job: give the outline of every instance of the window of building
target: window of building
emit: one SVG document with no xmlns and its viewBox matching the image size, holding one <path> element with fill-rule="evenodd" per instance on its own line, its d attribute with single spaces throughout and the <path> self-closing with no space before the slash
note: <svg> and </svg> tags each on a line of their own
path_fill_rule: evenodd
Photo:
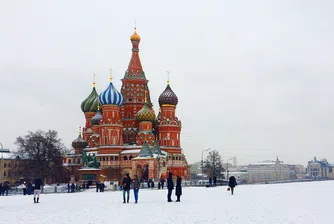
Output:
<svg viewBox="0 0 334 224">
<path fill-rule="evenodd" d="M 69 158 L 68 163 L 71 163 L 71 159 L 70 160 Z"/>
<path fill-rule="evenodd" d="M 19 166 L 17 165 L 19 164 L 15 163 L 15 167 Z"/>
<path fill-rule="evenodd" d="M 7 176 L 6 172 L 5 171 L 3 176 Z"/>
<path fill-rule="evenodd" d="M 4 162 L 4 168 L 8 167 L 7 166 L 6 162 L 5 164 Z"/>
<path fill-rule="evenodd" d="M 130 154 L 129 159 L 129 160 L 133 160 L 131 159 L 133 158 Z"/>
<path fill-rule="evenodd" d="M 124 156 L 124 160 L 128 160 L 128 157 L 126 156 Z"/>
</svg>

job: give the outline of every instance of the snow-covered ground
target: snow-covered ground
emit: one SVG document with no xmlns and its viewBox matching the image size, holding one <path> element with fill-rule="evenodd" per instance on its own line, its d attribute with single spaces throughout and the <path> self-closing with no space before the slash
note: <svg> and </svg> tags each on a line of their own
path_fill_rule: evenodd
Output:
<svg viewBox="0 0 334 224">
<path fill-rule="evenodd" d="M 216 223 L 223 224 L 227 223 L 244 224 L 252 223 L 257 224 L 289 224 L 296 223 L 300 224 L 317 223 L 325 224 L 333 223 L 334 195 L 334 181 L 321 182 L 296 183 L 269 185 L 243 185 L 236 188 L 235 195 L 231 196 L 225 187 L 209 188 L 195 187 L 183 188 L 183 195 L 180 203 L 166 201 L 166 190 L 153 190 L 147 189 L 139 191 L 139 204 L 134 204 L 132 190 L 129 204 L 122 204 L 122 192 L 111 192 L 97 193 L 92 191 L 88 192 L 69 194 L 51 194 L 41 195 L 41 203 L 34 205 L 32 196 L 16 196 L 0 197 L 0 223 L 35 223 L 45 223 L 49 224 L 56 223 L 76 224 L 95 223 L 105 223 L 132 224 L 143 223 L 147 224 L 164 223 L 205 223 L 212 224 Z"/>
</svg>

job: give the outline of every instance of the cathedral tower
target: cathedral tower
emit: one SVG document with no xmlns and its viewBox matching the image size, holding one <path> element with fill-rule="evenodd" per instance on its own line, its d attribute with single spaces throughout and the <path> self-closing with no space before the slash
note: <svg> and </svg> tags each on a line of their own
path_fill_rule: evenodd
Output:
<svg viewBox="0 0 334 224">
<path fill-rule="evenodd" d="M 148 81 L 145 76 L 141 63 L 139 56 L 139 45 L 141 38 L 137 33 L 135 28 L 134 33 L 130 38 L 132 45 L 132 55 L 129 64 L 122 82 L 121 92 L 124 98 L 124 102 L 122 108 L 121 115 L 124 128 L 123 139 L 126 144 L 136 144 L 136 136 L 138 132 L 138 122 L 135 117 L 137 113 L 144 105 L 144 99 L 145 91 L 147 94 L 147 103 L 150 108 L 152 106 L 148 86 Z"/>
<path fill-rule="evenodd" d="M 159 115 L 158 127 L 159 137 L 159 145 L 167 148 L 165 150 L 171 153 L 181 153 L 180 142 L 181 123 L 175 115 L 176 106 L 178 102 L 178 98 L 171 88 L 168 80 L 166 89 L 163 92 L 159 97 L 159 103 L 161 111 Z"/>
<path fill-rule="evenodd" d="M 99 95 L 99 101 L 102 106 L 103 113 L 102 114 L 102 119 L 100 122 L 99 136 L 99 140 L 100 146 L 118 146 L 123 145 L 122 134 L 123 128 L 121 120 L 120 111 L 121 113 L 121 107 L 123 103 L 123 96 L 117 91 L 113 85 L 112 81 L 112 77 L 110 77 L 110 83 L 107 89 Z"/>
</svg>

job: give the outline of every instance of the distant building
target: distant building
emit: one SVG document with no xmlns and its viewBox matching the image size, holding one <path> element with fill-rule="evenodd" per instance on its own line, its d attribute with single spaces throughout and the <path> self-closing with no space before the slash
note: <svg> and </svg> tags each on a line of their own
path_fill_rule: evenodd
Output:
<svg viewBox="0 0 334 224">
<path fill-rule="evenodd" d="M 317 160 L 315 156 L 314 158 L 315 159 L 308 162 L 307 171 L 307 177 L 309 178 L 313 178 L 317 179 L 318 178 L 322 178 L 327 179 L 325 178 L 330 178 L 330 170 L 332 170 L 331 166 L 327 161 L 326 159 L 318 160 Z"/>
<path fill-rule="evenodd" d="M 290 178 L 290 170 L 289 165 L 285 164 L 278 160 L 278 157 L 276 161 L 268 161 L 250 164 L 248 166 L 248 183 L 254 183 L 267 182 L 276 181 L 289 180 Z"/>
<path fill-rule="evenodd" d="M 21 162 L 21 160 L 17 159 L 13 153 L 3 153 L 0 158 L 1 162 L 0 163 L 0 177 L 1 175 L 0 182 L 4 183 L 7 182 L 8 182 L 11 184 L 13 184 L 18 181 L 19 181 L 16 176 L 14 176 L 11 172 L 12 168 L 23 165 Z"/>
<path fill-rule="evenodd" d="M 304 166 L 302 165 L 296 164 L 298 165 L 289 165 L 290 171 L 290 179 L 294 180 L 295 179 L 301 179 L 305 178 L 306 170 Z"/>
</svg>

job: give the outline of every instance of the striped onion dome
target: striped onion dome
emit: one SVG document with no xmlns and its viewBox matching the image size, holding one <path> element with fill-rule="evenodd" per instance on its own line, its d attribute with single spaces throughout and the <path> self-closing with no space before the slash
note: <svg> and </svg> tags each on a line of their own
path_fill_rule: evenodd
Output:
<svg viewBox="0 0 334 224">
<path fill-rule="evenodd" d="M 93 125 L 99 125 L 99 123 L 102 119 L 102 116 L 99 109 L 96 114 L 91 118 L 90 123 Z"/>
<path fill-rule="evenodd" d="M 160 106 L 166 104 L 174 105 L 176 106 L 178 102 L 178 98 L 174 92 L 172 90 L 169 84 L 168 84 L 166 88 L 163 92 L 159 97 L 159 104 Z"/>
<path fill-rule="evenodd" d="M 140 121 L 149 121 L 154 122 L 156 121 L 156 117 L 155 114 L 148 105 L 147 102 L 145 102 L 143 108 L 137 112 L 136 117 L 137 120 Z"/>
<path fill-rule="evenodd" d="M 88 145 L 88 143 L 81 137 L 81 133 L 76 140 L 75 138 L 75 140 L 72 143 L 72 147 L 76 149 L 83 149 L 87 147 Z"/>
<path fill-rule="evenodd" d="M 101 93 L 100 93 L 99 97 L 99 101 L 101 105 L 106 105 L 111 104 L 120 106 L 123 104 L 124 100 L 124 99 L 120 92 L 119 93 L 113 85 L 111 81 L 110 84 L 106 90 Z"/>
<path fill-rule="evenodd" d="M 88 97 L 81 103 L 81 110 L 84 112 L 95 112 L 97 111 L 98 103 L 98 94 L 95 87 L 93 87 L 92 91 Z"/>
</svg>

